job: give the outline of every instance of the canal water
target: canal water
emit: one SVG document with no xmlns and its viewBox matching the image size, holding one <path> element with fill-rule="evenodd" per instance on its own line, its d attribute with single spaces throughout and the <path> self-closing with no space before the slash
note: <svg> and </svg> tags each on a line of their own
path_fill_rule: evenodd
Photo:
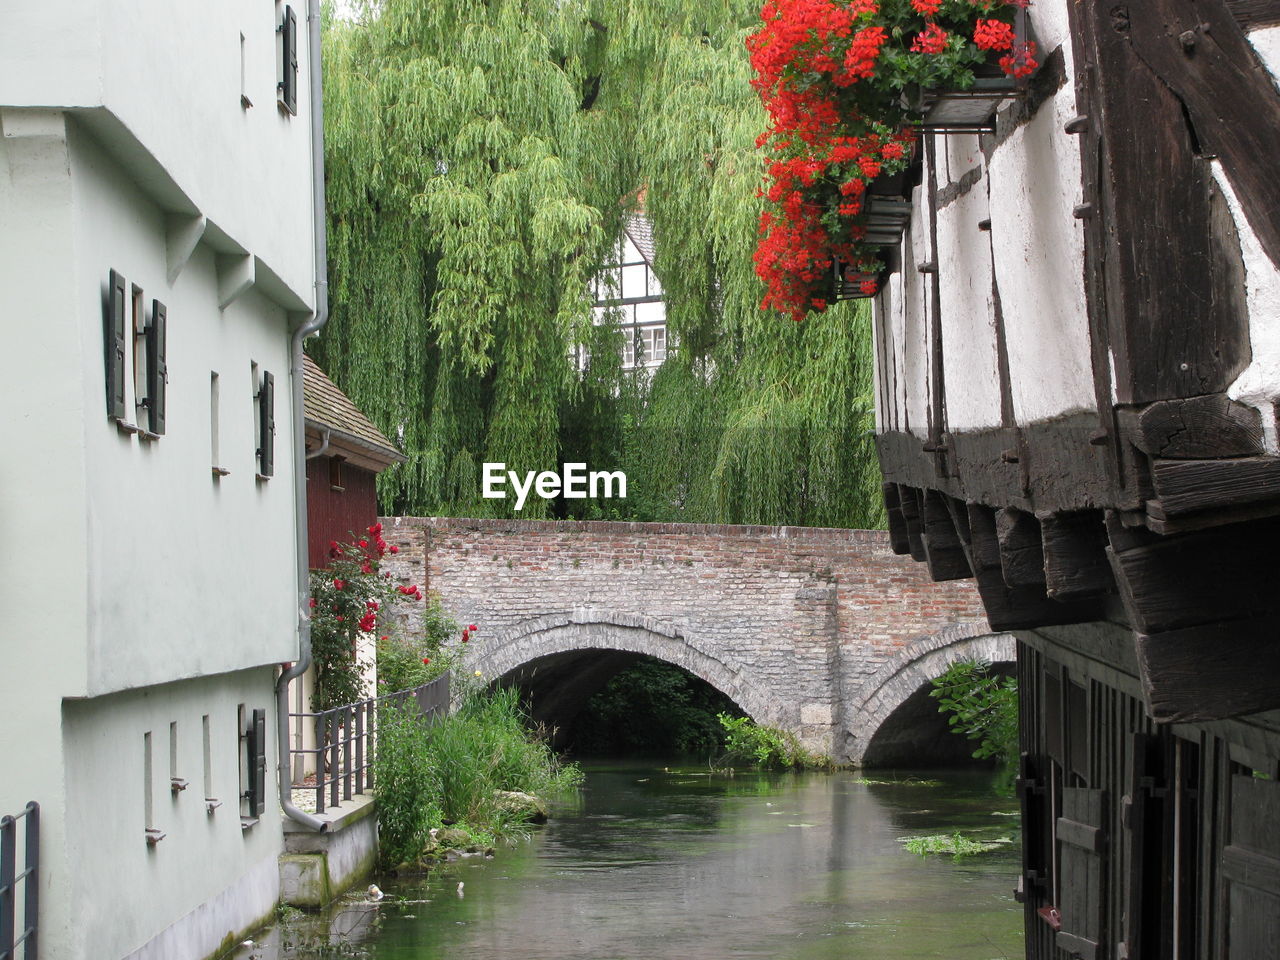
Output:
<svg viewBox="0 0 1280 960">
<path fill-rule="evenodd" d="M 555 808 L 552 820 L 526 840 L 501 847 L 494 859 L 472 858 L 449 863 L 427 878 L 382 878 L 386 899 L 377 904 L 342 902 L 318 922 L 282 924 L 253 948 L 258 957 L 300 960 L 343 955 L 383 960 L 664 960 L 825 960 L 921 958 L 983 960 L 1022 957 L 1021 908 L 1012 898 L 1019 857 L 1015 800 L 998 794 L 992 775 L 969 772 L 767 775 L 710 775 L 706 769 L 588 764 L 581 794 Z M 902 838 L 958 832 L 980 840 L 1001 841 L 989 852 L 955 862 L 948 856 L 921 857 L 904 849 Z"/>
</svg>

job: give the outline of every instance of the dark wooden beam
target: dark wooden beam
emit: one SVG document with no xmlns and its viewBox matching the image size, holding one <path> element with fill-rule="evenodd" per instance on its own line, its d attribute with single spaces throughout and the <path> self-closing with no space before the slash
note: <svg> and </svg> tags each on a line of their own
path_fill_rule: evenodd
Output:
<svg viewBox="0 0 1280 960">
<path fill-rule="evenodd" d="M 1002 570 L 995 508 L 970 502 L 967 506 L 970 555 L 976 581 L 991 626 L 997 630 L 1029 629 L 1040 626 L 1088 622 L 1102 618 L 1103 612 L 1101 605 L 1094 601 L 1064 603 L 1049 599 L 1043 585 L 1012 586 L 1005 582 Z"/>
<path fill-rule="evenodd" d="M 1280 707 L 1280 629 L 1273 613 L 1255 618 L 1193 627 L 1151 635 L 1140 632 L 1137 636 L 1137 652 L 1147 709 L 1154 719 L 1167 722 L 1216 720 Z"/>
<path fill-rule="evenodd" d="M 1046 592 L 1051 599 L 1068 601 L 1099 597 L 1115 592 L 1116 586 L 1106 553 L 1108 542 L 1102 511 L 1078 511 L 1048 515 L 1041 518 L 1041 526 Z"/>
<path fill-rule="evenodd" d="M 1000 561 L 1005 582 L 1011 586 L 1036 586 L 1043 589 L 1046 581 L 1044 567 L 1045 563 L 1040 522 L 1034 515 L 1014 508 L 1004 508 L 996 512 L 996 529 L 999 542 Z"/>
<path fill-rule="evenodd" d="M 901 507 L 901 501 L 897 484 L 891 483 L 884 483 L 881 488 L 885 504 L 891 548 L 896 555 L 905 555 L 911 553 L 910 540 L 908 535 L 907 526 Z"/>
<path fill-rule="evenodd" d="M 1148 456 L 1167 459 L 1216 459 L 1255 456 L 1264 454 L 1262 423 L 1259 411 L 1219 393 L 1196 397 L 1159 401 L 1126 416 L 1126 439 Z"/>
<path fill-rule="evenodd" d="M 900 508 L 907 534 L 909 553 L 915 561 L 923 562 L 927 556 L 924 546 L 920 492 L 915 488 L 899 484 L 898 488 Z"/>
<path fill-rule="evenodd" d="M 1247 31 L 1264 27 L 1280 25 L 1280 0 L 1225 0 L 1227 7 L 1243 30 Z"/>
<path fill-rule="evenodd" d="M 924 493 L 923 514 L 923 538 L 930 576 L 935 581 L 941 581 L 971 578 L 973 574 L 964 548 L 948 507 L 946 495 L 927 489 Z"/>
<path fill-rule="evenodd" d="M 1280 502 L 1280 457 L 1245 457 L 1228 460 L 1152 460 L 1152 477 L 1157 503 L 1148 504 L 1148 513 L 1160 520 L 1203 511 L 1219 511 L 1267 502 Z"/>
</svg>

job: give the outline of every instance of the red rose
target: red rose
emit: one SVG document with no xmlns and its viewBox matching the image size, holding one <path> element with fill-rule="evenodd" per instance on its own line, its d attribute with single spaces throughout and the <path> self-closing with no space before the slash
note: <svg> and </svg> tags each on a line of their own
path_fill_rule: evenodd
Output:
<svg viewBox="0 0 1280 960">
<path fill-rule="evenodd" d="M 398 553 L 398 547 L 395 545 L 391 545 L 389 548 L 389 552 L 393 554 Z"/>
<path fill-rule="evenodd" d="M 335 589 L 340 591 L 344 589 L 345 585 L 345 581 L 335 578 L 333 581 L 333 585 Z"/>
<path fill-rule="evenodd" d="M 473 623 L 468 626 L 467 629 L 469 631 L 474 632 L 478 630 L 478 626 Z"/>
<path fill-rule="evenodd" d="M 428 657 L 423 657 L 421 662 L 425 665 L 430 663 L 431 659 Z"/>
<path fill-rule="evenodd" d="M 358 542 L 358 546 L 363 549 L 368 548 L 368 541 L 363 539 Z"/>
</svg>

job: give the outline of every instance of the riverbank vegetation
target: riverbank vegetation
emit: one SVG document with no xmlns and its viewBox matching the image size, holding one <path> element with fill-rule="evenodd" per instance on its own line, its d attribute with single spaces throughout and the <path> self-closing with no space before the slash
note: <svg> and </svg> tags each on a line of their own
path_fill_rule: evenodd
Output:
<svg viewBox="0 0 1280 960">
<path fill-rule="evenodd" d="M 578 784 L 582 774 L 575 765 L 561 763 L 545 742 L 531 732 L 515 689 L 488 691 L 477 688 L 466 691 L 459 709 L 446 718 L 432 721 L 420 715 L 414 703 L 385 707 L 380 715 L 374 777 L 378 800 L 380 862 L 385 869 L 403 864 L 422 867 L 449 848 L 490 847 L 496 839 L 519 834 L 529 822 L 545 818 L 545 800 Z"/>
<path fill-rule="evenodd" d="M 806 750 L 792 733 L 757 723 L 748 717 L 720 714 L 717 718 L 725 732 L 724 752 L 719 762 L 721 767 L 753 766 L 763 770 L 829 770 L 835 768 L 831 757 Z"/>
</svg>

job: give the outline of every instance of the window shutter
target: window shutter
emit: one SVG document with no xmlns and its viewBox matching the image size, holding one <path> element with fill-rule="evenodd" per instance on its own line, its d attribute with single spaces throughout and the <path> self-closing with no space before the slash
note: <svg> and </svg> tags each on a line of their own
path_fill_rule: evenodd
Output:
<svg viewBox="0 0 1280 960">
<path fill-rule="evenodd" d="M 1039 902 L 1047 892 L 1050 860 L 1048 854 L 1051 835 L 1043 761 L 1024 752 L 1020 760 L 1020 776 L 1016 782 L 1016 790 L 1020 801 L 1023 829 L 1022 874 L 1021 895 L 1019 899 L 1023 901 Z"/>
<path fill-rule="evenodd" d="M 1107 846 L 1104 828 L 1105 796 L 1102 790 L 1083 788 L 1064 788 L 1062 792 L 1062 816 L 1057 819 L 1056 834 L 1060 847 L 1060 895 L 1061 929 L 1056 933 L 1055 945 L 1069 955 L 1089 960 L 1103 960 L 1105 954 L 1102 948 L 1105 901 L 1105 873 L 1103 869 L 1103 852 Z"/>
<path fill-rule="evenodd" d="M 126 421 L 125 380 L 126 336 L 126 279 L 113 269 L 110 273 L 108 302 L 104 328 L 106 389 L 107 411 L 109 418 L 119 421 Z"/>
<path fill-rule="evenodd" d="M 1231 796 L 1230 843 L 1223 849 L 1221 867 L 1226 886 L 1227 904 L 1226 959 L 1235 960 L 1273 956 L 1276 944 L 1280 941 L 1280 830 L 1275 829 L 1280 820 L 1280 783 L 1244 775 L 1232 777 Z"/>
<path fill-rule="evenodd" d="M 259 402 L 259 446 L 258 450 L 259 466 L 259 474 L 264 477 L 273 476 L 274 454 L 274 378 L 272 374 L 264 371 L 258 398 Z"/>
<path fill-rule="evenodd" d="M 165 432 L 167 372 L 166 352 L 167 330 L 167 309 L 160 301 L 153 300 L 151 321 L 146 330 L 147 400 L 150 433 L 162 436 Z"/>
<path fill-rule="evenodd" d="M 246 739 L 246 745 L 249 775 L 247 795 L 248 815 L 252 817 L 260 817 L 265 811 L 266 781 L 266 711 L 260 708 L 253 710 L 251 726 Z"/>
<path fill-rule="evenodd" d="M 282 75 L 279 84 L 281 102 L 292 115 L 297 113 L 297 77 L 298 73 L 297 50 L 297 21 L 292 6 L 286 6 L 284 12 L 280 29 L 282 49 Z"/>
</svg>

